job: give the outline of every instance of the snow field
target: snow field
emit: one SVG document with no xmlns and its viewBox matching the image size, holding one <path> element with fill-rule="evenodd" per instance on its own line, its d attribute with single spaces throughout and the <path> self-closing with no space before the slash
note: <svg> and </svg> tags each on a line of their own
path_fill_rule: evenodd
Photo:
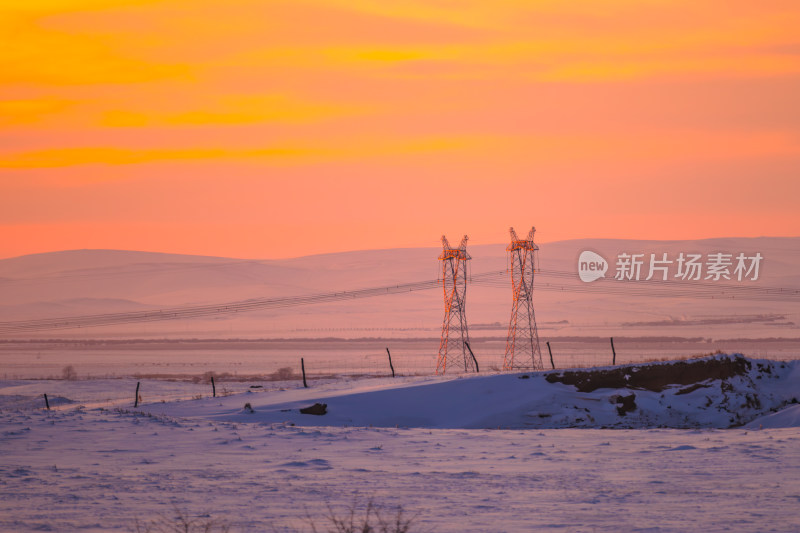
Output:
<svg viewBox="0 0 800 533">
<path fill-rule="evenodd" d="M 800 433 L 796 428 L 761 430 L 593 430 L 567 429 L 538 431 L 311 427 L 190 420 L 122 411 L 79 410 L 51 412 L 31 411 L 3 412 L 0 519 L 2 531 L 130 531 L 136 519 L 143 523 L 159 514 L 172 517 L 174 506 L 194 516 L 205 514 L 229 524 L 233 531 L 307 531 L 306 512 L 322 525 L 329 504 L 339 514 L 354 502 L 363 507 L 369 499 L 387 507 L 399 505 L 415 516 L 415 531 L 786 531 L 800 529 Z"/>
<path fill-rule="evenodd" d="M 475 532 L 558 531 L 571 532 L 800 531 L 800 406 L 788 402 L 800 389 L 800 364 L 751 361 L 748 372 L 722 380 L 704 380 L 697 387 L 671 386 L 661 391 L 604 388 L 582 393 L 569 384 L 546 382 L 545 374 L 387 378 L 322 380 L 305 389 L 297 382 L 265 382 L 262 389 L 250 389 L 251 383 L 226 383 L 229 395 L 209 398 L 209 385 L 142 379 L 143 403 L 133 410 L 132 403 L 136 380 L 0 381 L 0 531 L 130 531 L 160 516 L 173 517 L 177 511 L 227 524 L 234 531 L 310 531 L 307 516 L 324 529 L 329 509 L 341 516 L 354 504 L 362 511 L 370 500 L 390 512 L 399 505 L 415 519 L 412 531 Z M 317 402 L 327 404 L 327 415 L 300 415 L 299 408 Z M 636 409 L 620 415 L 618 396 L 636 395 Z M 743 428 L 727 429 L 733 412 L 749 423 Z M 54 408 L 46 412 L 41 396 L 46 390 Z M 662 429 L 662 424 L 675 424 L 690 429 Z M 640 429 L 591 429 L 603 426 Z"/>
</svg>

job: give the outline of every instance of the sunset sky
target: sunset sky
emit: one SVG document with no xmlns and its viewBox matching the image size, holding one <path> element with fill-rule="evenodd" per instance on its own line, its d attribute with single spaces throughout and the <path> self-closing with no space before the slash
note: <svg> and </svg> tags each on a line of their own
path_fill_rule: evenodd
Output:
<svg viewBox="0 0 800 533">
<path fill-rule="evenodd" d="M 663 239 L 800 235 L 800 4 L 797 0 L 725 1 L 593 0 L 589 1 L 383 0 L 0 0 L 0 257 L 75 248 L 110 248 L 254 258 L 277 258 L 357 249 L 436 246 L 443 232 L 456 242 L 466 232 L 474 244 L 506 242 L 510 224 L 523 233 L 536 224 L 539 242 L 586 237 Z"/>
</svg>

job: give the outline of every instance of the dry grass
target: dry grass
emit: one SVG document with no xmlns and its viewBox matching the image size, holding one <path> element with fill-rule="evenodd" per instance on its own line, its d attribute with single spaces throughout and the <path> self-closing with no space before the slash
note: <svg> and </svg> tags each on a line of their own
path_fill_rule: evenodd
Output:
<svg viewBox="0 0 800 533">
<path fill-rule="evenodd" d="M 358 505 L 354 502 L 343 515 L 337 515 L 329 504 L 324 526 L 318 526 L 312 517 L 307 516 L 307 521 L 312 533 L 411 533 L 414 517 L 408 518 L 401 505 L 391 512 L 369 500 L 362 513 L 358 511 Z M 158 515 L 155 519 L 145 522 L 135 521 L 134 533 L 227 533 L 234 530 L 224 521 L 213 518 L 207 513 L 195 516 L 173 505 L 172 516 Z"/>
<path fill-rule="evenodd" d="M 224 522 L 210 517 L 209 515 L 201 515 L 193 518 L 189 513 L 174 506 L 173 509 L 174 517 L 169 517 L 162 515 L 158 515 L 156 519 L 141 524 L 138 519 L 135 522 L 135 527 L 134 531 L 137 533 L 226 533 L 230 531 L 230 526 Z"/>
</svg>

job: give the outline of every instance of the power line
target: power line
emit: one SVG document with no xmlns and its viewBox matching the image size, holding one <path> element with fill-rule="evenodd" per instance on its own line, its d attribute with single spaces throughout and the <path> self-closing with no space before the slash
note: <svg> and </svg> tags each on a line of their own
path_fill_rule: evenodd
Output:
<svg viewBox="0 0 800 533">
<path fill-rule="evenodd" d="M 266 309 L 275 309 L 332 302 L 423 290 L 435 289 L 438 285 L 437 279 L 420 282 L 416 282 L 380 287 L 293 297 L 269 298 L 259 298 L 218 304 L 176 307 L 134 312 L 109 313 L 8 322 L 0 322 L 0 334 L 33 331 L 42 331 L 125 324 L 196 318 L 240 313 Z"/>
</svg>

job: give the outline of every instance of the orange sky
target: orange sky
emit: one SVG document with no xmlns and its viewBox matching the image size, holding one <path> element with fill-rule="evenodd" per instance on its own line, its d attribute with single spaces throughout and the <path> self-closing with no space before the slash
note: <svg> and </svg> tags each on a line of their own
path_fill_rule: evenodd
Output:
<svg viewBox="0 0 800 533">
<path fill-rule="evenodd" d="M 586 237 L 684 239 L 720 236 L 800 235 L 800 4 L 795 0 L 725 1 L 593 0 L 589 1 L 309 0 L 0 0 L 0 143 L 0 257 L 72 248 L 113 248 L 258 258 L 273 258 L 356 249 L 438 245 L 442 232 L 455 241 L 468 232 L 472 244 L 505 242 L 509 224 L 524 232 L 535 223 L 539 241 Z"/>
</svg>

